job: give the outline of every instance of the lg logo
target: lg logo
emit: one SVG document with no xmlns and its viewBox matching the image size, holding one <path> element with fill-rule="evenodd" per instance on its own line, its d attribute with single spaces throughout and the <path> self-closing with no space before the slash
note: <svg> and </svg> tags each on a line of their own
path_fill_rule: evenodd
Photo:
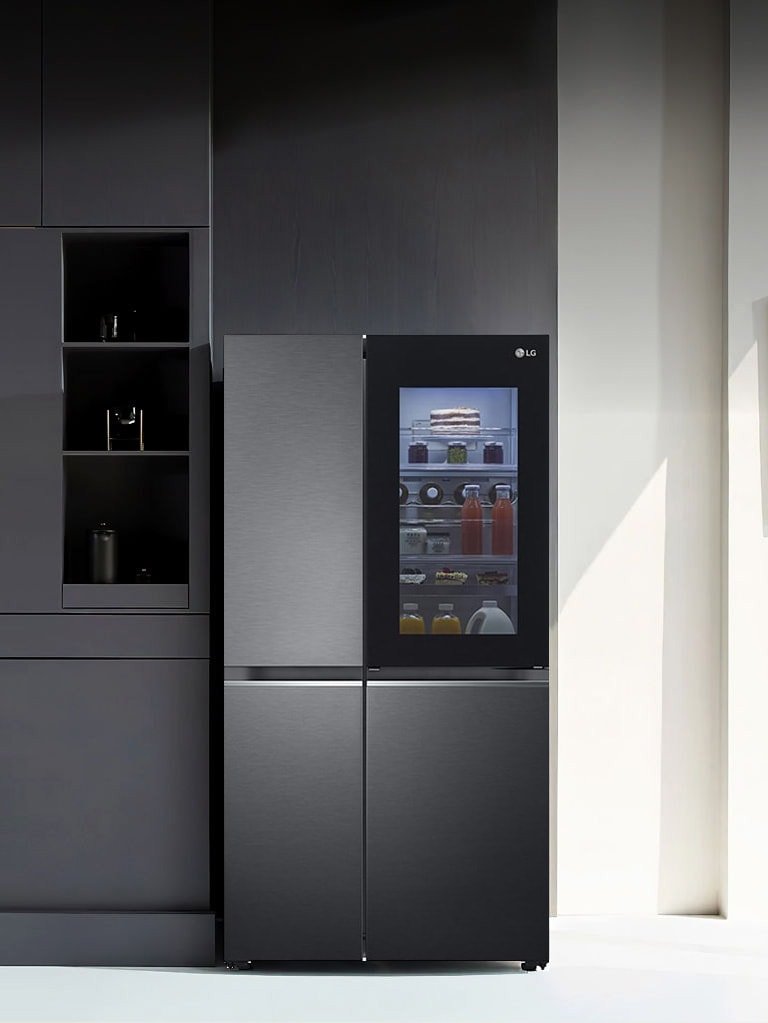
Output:
<svg viewBox="0 0 768 1023">
<path fill-rule="evenodd" d="M 531 349 L 517 348 L 514 354 L 518 359 L 526 357 L 534 357 L 537 355 L 537 351 L 535 349 Z"/>
</svg>

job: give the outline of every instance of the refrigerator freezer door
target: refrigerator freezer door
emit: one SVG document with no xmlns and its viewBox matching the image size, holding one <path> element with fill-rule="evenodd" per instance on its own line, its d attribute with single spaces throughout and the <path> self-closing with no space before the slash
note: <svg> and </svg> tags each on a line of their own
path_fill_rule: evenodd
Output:
<svg viewBox="0 0 768 1023">
<path fill-rule="evenodd" d="M 225 682 L 225 767 L 224 956 L 225 960 L 360 959 L 362 952 L 361 924 L 362 906 L 362 683 L 313 683 Z"/>
<path fill-rule="evenodd" d="M 540 683 L 515 682 L 487 685 L 472 680 L 467 685 L 414 682 L 369 684 L 367 691 L 367 957 L 372 960 L 519 960 L 548 961 L 548 685 Z"/>
<path fill-rule="evenodd" d="M 360 666 L 362 662 L 362 483 L 363 377 L 362 338 L 354 336 L 233 336 L 225 338 L 224 391 L 224 570 L 225 574 L 224 661 L 227 666 Z"/>
</svg>

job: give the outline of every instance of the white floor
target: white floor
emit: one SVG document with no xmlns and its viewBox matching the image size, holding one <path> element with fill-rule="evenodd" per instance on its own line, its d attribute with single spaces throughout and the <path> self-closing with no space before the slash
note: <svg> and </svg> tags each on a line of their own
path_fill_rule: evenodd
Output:
<svg viewBox="0 0 768 1023">
<path fill-rule="evenodd" d="M 571 917 L 552 921 L 551 964 L 544 973 L 524 974 L 512 964 L 441 964 L 431 967 L 390 968 L 379 964 L 361 964 L 334 970 L 299 967 L 230 974 L 223 970 L 92 969 L 9 967 L 0 969 L 0 1021 L 157 1023 L 161 1021 L 279 1023 L 473 1023 L 527 1021 L 603 1023 L 764 1023 L 768 1020 L 768 926 L 704 918 L 664 917 L 643 919 Z"/>
</svg>

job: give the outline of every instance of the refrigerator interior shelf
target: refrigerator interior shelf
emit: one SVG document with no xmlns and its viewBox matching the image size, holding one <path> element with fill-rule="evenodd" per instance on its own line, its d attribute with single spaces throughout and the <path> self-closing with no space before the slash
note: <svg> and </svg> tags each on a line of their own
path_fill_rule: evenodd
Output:
<svg viewBox="0 0 768 1023">
<path fill-rule="evenodd" d="M 400 470 L 401 476 L 407 473 L 421 477 L 438 478 L 449 477 L 453 478 L 470 474 L 486 477 L 493 477 L 513 474 L 517 476 L 518 468 L 517 464 L 459 463 L 431 462 L 429 463 L 400 463 Z"/>
<path fill-rule="evenodd" d="M 501 437 L 511 437 L 515 431 L 509 428 L 499 427 L 480 427 L 454 431 L 431 427 L 428 425 L 422 426 L 400 427 L 401 436 L 425 437 L 431 440 L 450 442 L 454 440 L 468 440 L 497 439 Z"/>
<path fill-rule="evenodd" d="M 419 584 L 400 583 L 400 593 L 402 599 L 409 599 L 404 595 L 413 594 L 413 600 L 420 594 L 424 596 L 437 597 L 449 590 L 454 596 L 478 597 L 489 599 L 494 599 L 498 596 L 517 596 L 517 583 L 497 584 L 487 584 L 469 583 L 459 584 L 443 583 L 439 584 L 426 582 Z"/>
<path fill-rule="evenodd" d="M 413 565 L 422 562 L 436 568 L 462 566 L 482 567 L 486 563 L 492 568 L 500 565 L 517 564 L 517 555 L 501 555 L 485 554 L 479 555 L 443 554 L 422 554 L 399 554 L 400 562 L 404 564 Z"/>
</svg>

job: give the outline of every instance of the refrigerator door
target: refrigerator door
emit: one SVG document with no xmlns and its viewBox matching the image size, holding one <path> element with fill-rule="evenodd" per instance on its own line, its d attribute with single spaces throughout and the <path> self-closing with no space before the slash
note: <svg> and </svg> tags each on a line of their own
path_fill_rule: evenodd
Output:
<svg viewBox="0 0 768 1023">
<path fill-rule="evenodd" d="M 368 337 L 366 343 L 366 662 L 373 667 L 543 668 L 549 664 L 549 404 L 550 382 L 547 337 L 529 336 Z M 395 481 L 399 481 L 399 504 L 395 500 Z"/>
<path fill-rule="evenodd" d="M 367 689 L 366 786 L 367 854 L 366 953 L 370 960 L 548 960 L 548 684 L 540 682 L 500 682 L 492 684 L 470 680 L 464 683 L 396 682 L 369 683 Z"/>
<path fill-rule="evenodd" d="M 362 956 L 362 684 L 358 681 L 259 681 L 225 681 L 224 928 L 224 956 L 225 960 L 358 959 Z"/>
<path fill-rule="evenodd" d="M 360 336 L 227 336 L 224 350 L 224 663 L 228 666 L 290 666 L 345 667 L 362 665 L 362 502 L 363 356 Z"/>
</svg>

